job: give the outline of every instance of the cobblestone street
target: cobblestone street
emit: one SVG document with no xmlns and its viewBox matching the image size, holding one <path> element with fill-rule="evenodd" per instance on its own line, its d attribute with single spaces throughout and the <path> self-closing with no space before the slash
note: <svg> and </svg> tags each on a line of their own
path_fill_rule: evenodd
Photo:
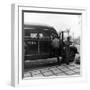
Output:
<svg viewBox="0 0 90 90">
<path fill-rule="evenodd" d="M 44 67 L 39 67 L 35 69 L 31 69 L 31 71 L 28 67 L 28 69 L 25 69 L 24 76 L 24 78 L 31 77 L 43 77 L 56 76 L 63 76 L 76 75 L 80 75 L 80 65 L 74 63 L 70 63 L 69 65 L 64 64 L 60 65 L 56 65 Z M 55 60 L 54 61 L 55 63 Z"/>
</svg>

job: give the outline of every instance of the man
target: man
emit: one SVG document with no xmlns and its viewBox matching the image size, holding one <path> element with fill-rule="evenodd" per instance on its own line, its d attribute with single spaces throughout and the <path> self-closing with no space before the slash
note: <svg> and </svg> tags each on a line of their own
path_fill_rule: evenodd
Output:
<svg viewBox="0 0 90 90">
<path fill-rule="evenodd" d="M 70 40 L 71 37 L 67 37 L 67 41 L 65 41 L 65 54 L 66 56 L 65 61 L 67 65 L 69 64 L 70 54 L 70 46 L 72 43 Z"/>
<path fill-rule="evenodd" d="M 53 38 L 51 43 L 54 54 L 57 58 L 58 64 L 60 63 L 59 58 L 59 40 L 57 36 L 53 36 L 55 37 Z"/>
</svg>

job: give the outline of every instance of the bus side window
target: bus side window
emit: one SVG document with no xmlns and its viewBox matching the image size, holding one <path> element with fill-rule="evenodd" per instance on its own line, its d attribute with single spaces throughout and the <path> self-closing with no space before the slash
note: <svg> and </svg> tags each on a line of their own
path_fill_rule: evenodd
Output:
<svg viewBox="0 0 90 90">
<path fill-rule="evenodd" d="M 39 38 L 44 38 L 44 37 L 43 33 L 39 33 Z"/>
<path fill-rule="evenodd" d="M 33 38 L 37 38 L 37 33 L 30 33 L 30 37 Z"/>
</svg>

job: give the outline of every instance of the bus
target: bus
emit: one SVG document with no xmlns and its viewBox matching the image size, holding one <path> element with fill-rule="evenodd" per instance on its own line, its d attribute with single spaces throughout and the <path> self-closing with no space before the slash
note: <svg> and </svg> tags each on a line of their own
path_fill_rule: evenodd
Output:
<svg viewBox="0 0 90 90">
<path fill-rule="evenodd" d="M 39 24 L 35 25 L 37 24 L 27 25 L 25 23 L 24 28 L 24 60 L 35 60 L 39 59 L 52 57 L 51 54 L 51 43 L 52 35 L 57 35 L 58 36 L 57 32 L 54 28 L 54 27 L 46 25 L 37 25 Z"/>
</svg>

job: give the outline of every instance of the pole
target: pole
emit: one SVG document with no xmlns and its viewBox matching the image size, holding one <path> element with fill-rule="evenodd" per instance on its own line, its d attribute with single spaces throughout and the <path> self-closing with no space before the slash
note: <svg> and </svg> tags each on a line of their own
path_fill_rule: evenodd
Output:
<svg viewBox="0 0 90 90">
<path fill-rule="evenodd" d="M 38 54 L 40 54 L 40 47 L 39 36 L 39 32 L 37 36 L 38 38 Z"/>
</svg>

